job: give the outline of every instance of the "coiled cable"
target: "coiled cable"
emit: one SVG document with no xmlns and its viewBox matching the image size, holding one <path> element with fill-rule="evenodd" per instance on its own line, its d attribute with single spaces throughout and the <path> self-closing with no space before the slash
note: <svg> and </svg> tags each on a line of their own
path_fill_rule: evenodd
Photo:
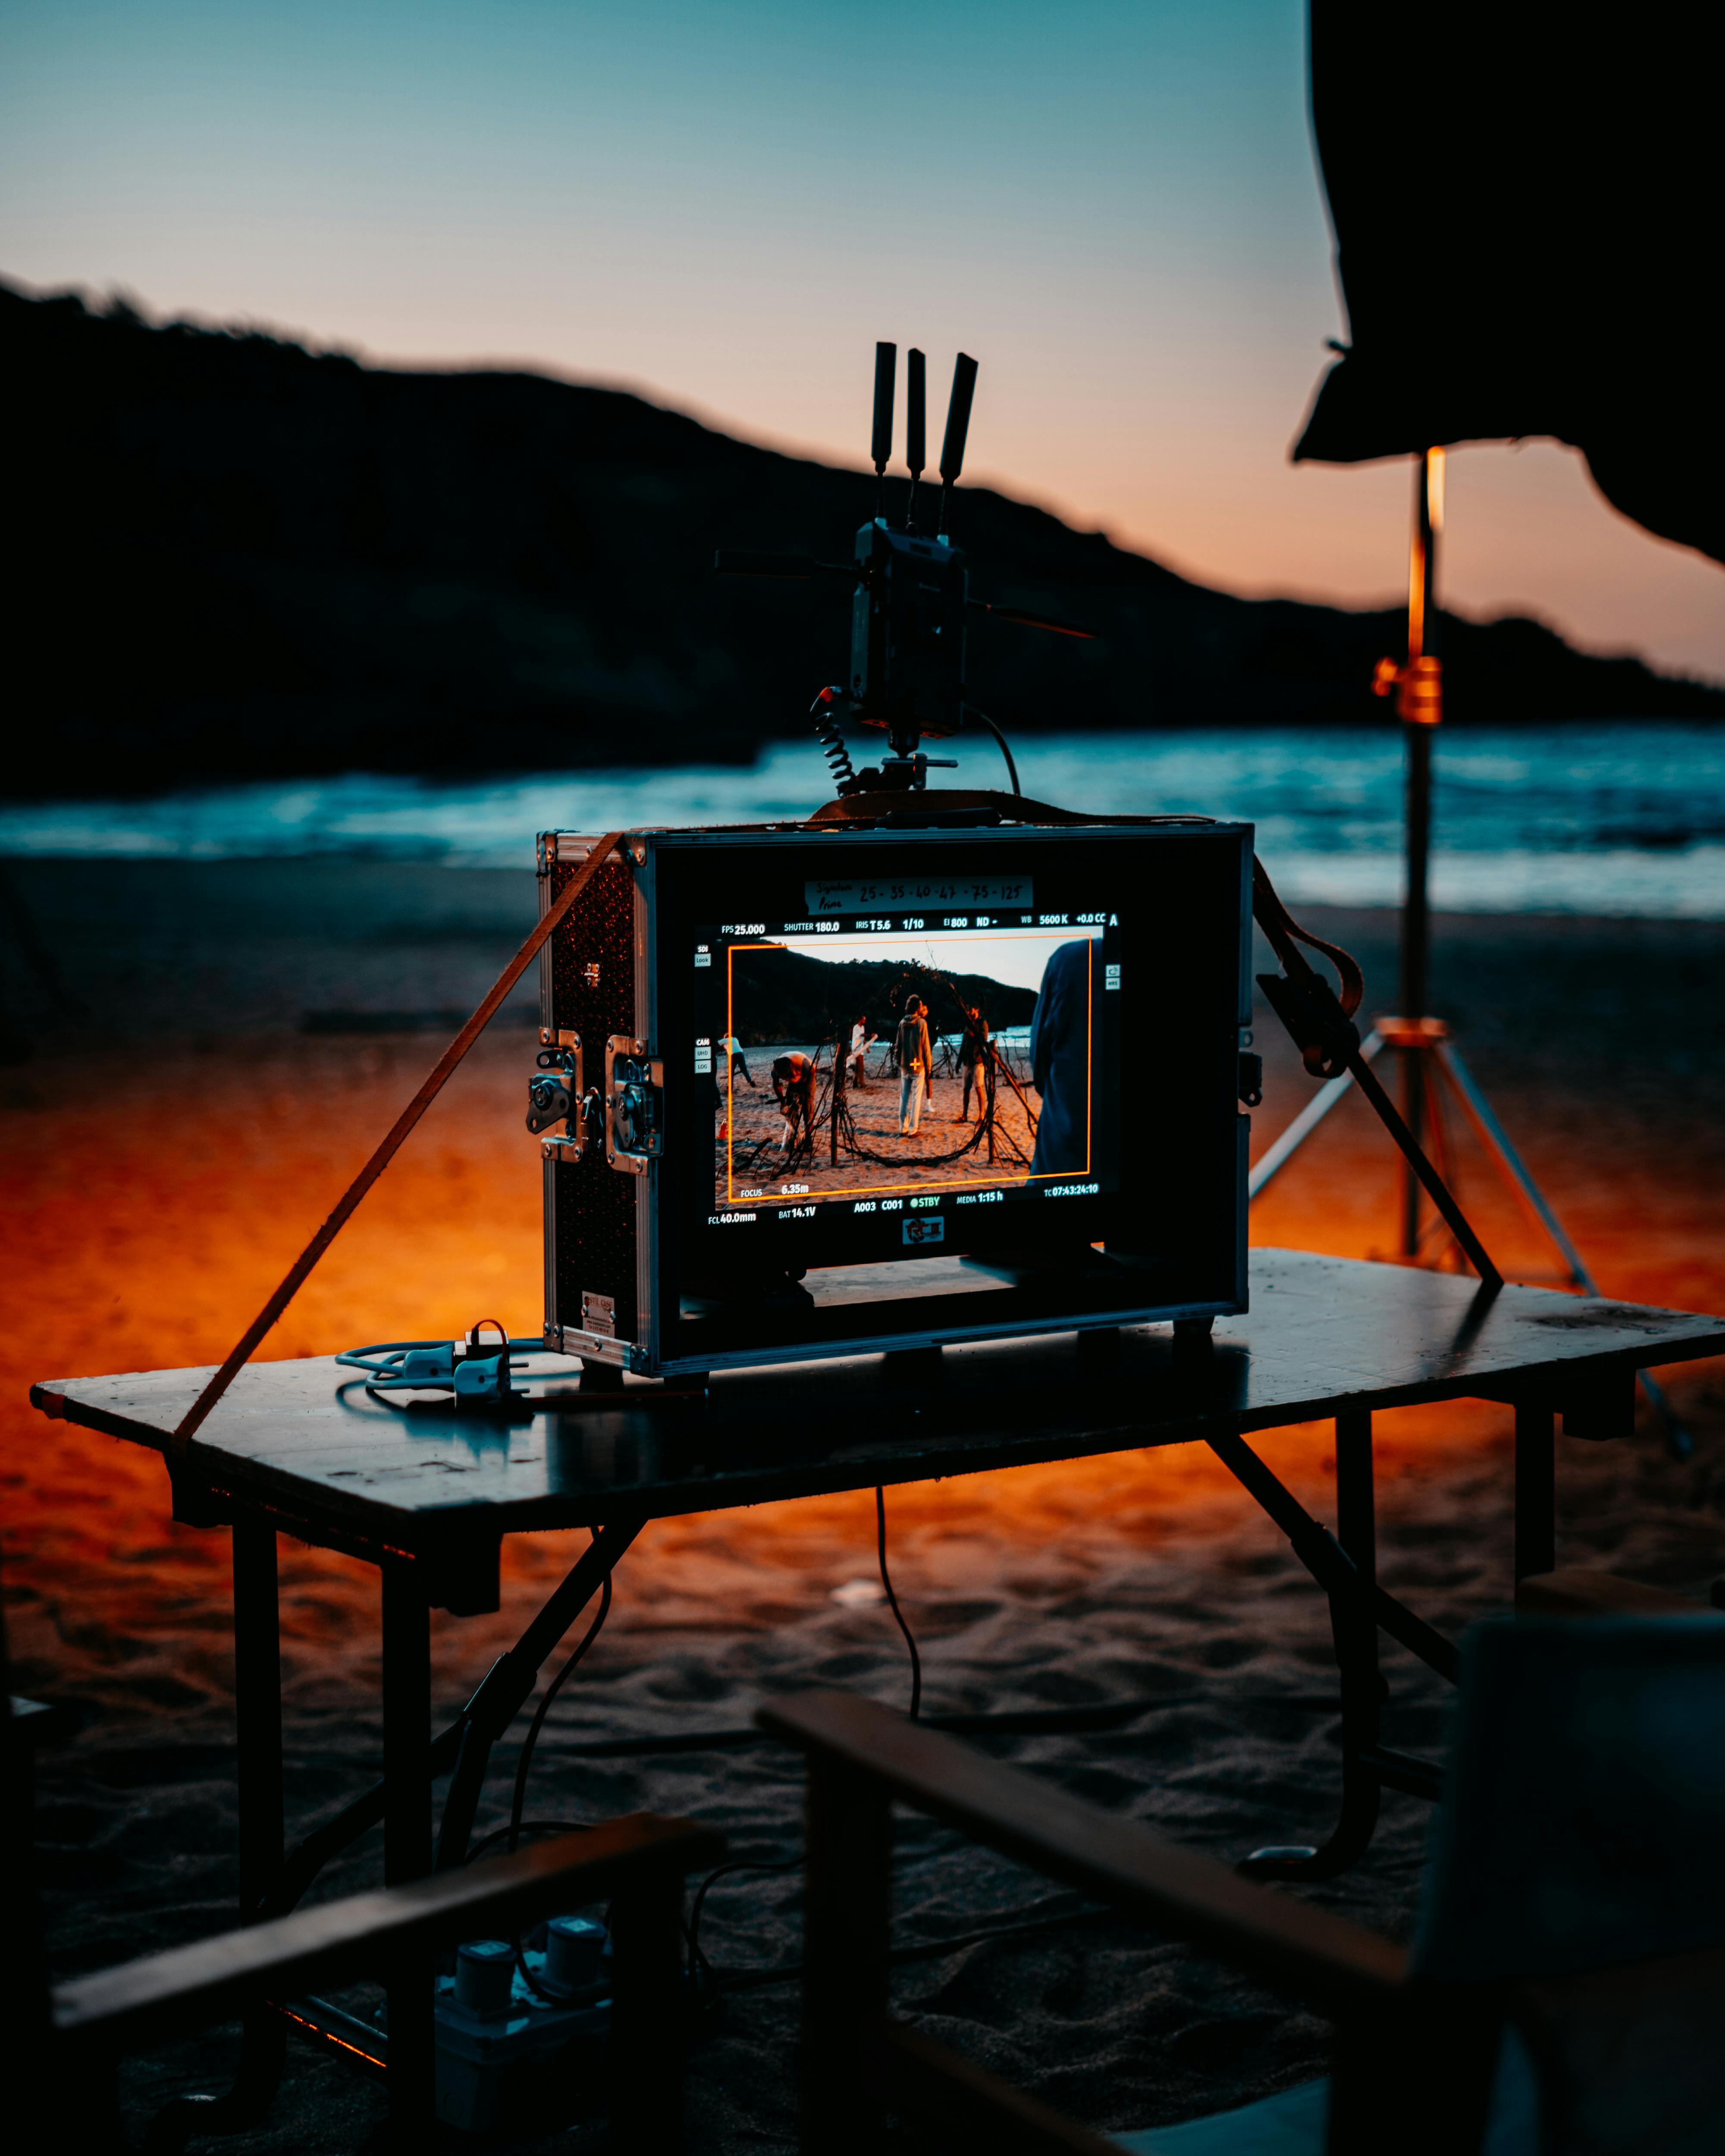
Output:
<svg viewBox="0 0 1725 2156">
<path fill-rule="evenodd" d="M 858 790 L 858 778 L 837 722 L 838 707 L 847 700 L 844 690 L 831 685 L 822 689 L 809 710 L 817 737 L 827 758 L 837 795 L 841 797 Z"/>
</svg>

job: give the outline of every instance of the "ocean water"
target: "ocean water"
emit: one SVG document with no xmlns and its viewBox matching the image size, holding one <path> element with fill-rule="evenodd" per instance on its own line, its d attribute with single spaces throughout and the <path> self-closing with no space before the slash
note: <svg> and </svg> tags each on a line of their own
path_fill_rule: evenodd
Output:
<svg viewBox="0 0 1725 2156">
<path fill-rule="evenodd" d="M 752 767 L 698 766 L 440 781 L 361 773 L 184 791 L 141 800 L 94 800 L 0 807 L 0 855 L 146 857 L 187 860 L 311 855 L 441 860 L 454 865 L 529 865 L 537 830 L 735 823 L 804 816 L 829 796 L 824 764 L 813 740 L 773 745 Z M 1548 911 L 1725 919 L 1725 727 L 1648 722 L 1590 722 L 1532 729 L 1441 730 L 1435 741 L 1435 905 L 1458 911 Z M 1380 732 L 1296 729 L 1029 737 L 1015 749 L 1025 793 L 1090 812 L 1195 812 L 1254 822 L 1259 851 L 1289 901 L 1389 906 L 1400 899 L 1402 747 L 1398 727 L 1388 723 Z M 959 755 L 957 783 L 1004 785 L 998 749 L 963 737 L 938 747 Z"/>
</svg>

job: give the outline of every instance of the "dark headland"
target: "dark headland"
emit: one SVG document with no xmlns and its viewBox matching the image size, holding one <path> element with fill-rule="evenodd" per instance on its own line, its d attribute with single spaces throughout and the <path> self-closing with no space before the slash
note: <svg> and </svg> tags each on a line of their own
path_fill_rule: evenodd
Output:
<svg viewBox="0 0 1725 2156">
<path fill-rule="evenodd" d="M 190 782 L 366 768 L 437 774 L 751 757 L 766 740 L 791 735 L 847 645 L 843 588 L 717 578 L 715 544 L 812 550 L 833 559 L 874 507 L 871 478 L 751 446 L 629 394 L 509 372 L 388 372 L 258 333 L 147 324 L 122 305 L 96 312 L 73 295 L 38 300 L 0 286 L 0 334 L 13 444 L 10 703 L 21 717 L 0 788 L 13 798 L 162 788 Z M 1014 730 L 1381 721 L 1368 685 L 1374 660 L 1398 649 L 1398 616 L 1219 593 L 996 492 L 966 488 L 953 521 L 978 596 L 1085 622 L 1101 633 L 1091 644 L 990 624 L 972 639 L 973 699 Z M 1463 724 L 1611 716 L 1725 717 L 1725 689 L 1579 652 L 1532 620 L 1445 621 L 1450 716 Z"/>
</svg>

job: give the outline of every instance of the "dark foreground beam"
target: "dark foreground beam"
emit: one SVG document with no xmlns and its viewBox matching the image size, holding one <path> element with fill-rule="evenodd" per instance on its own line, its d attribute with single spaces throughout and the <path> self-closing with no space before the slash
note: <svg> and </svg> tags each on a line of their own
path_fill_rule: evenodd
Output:
<svg viewBox="0 0 1725 2156">
<path fill-rule="evenodd" d="M 824 1690 L 774 1701 L 758 1712 L 761 1726 L 815 1756 L 1096 1901 L 1218 1953 L 1235 1964 L 1337 2010 L 1385 2005 L 1406 1981 L 1405 1949 L 1343 1918 L 1251 1882 L 1213 1859 L 1168 1841 L 1137 1821 L 1106 1815 L 1050 1782 L 983 1757 L 962 1743 L 848 1693 Z"/>
<path fill-rule="evenodd" d="M 267 1995 L 290 1996 L 355 1980 L 399 1956 L 429 1954 L 481 1933 L 508 1933 L 573 1907 L 651 1889 L 667 1877 L 720 1861 L 725 1840 L 717 1831 L 686 1821 L 643 1813 L 467 1867 L 313 1907 L 66 1982 L 54 1988 L 54 2031 L 63 2041 L 102 2050 L 128 2049 L 232 2016 L 241 2005 Z"/>
</svg>

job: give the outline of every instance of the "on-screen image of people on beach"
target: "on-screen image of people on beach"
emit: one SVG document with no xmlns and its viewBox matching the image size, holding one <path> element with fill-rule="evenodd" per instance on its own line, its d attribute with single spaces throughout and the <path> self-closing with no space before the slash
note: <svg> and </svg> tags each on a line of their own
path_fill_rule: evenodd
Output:
<svg viewBox="0 0 1725 2156">
<path fill-rule="evenodd" d="M 725 1032 L 714 1065 L 720 1110 L 715 1148 L 715 1199 L 720 1206 L 808 1202 L 987 1185 L 1004 1188 L 1086 1173 L 1091 1136 L 1093 1065 L 1094 961 L 1101 935 L 1062 927 L 913 935 L 789 934 L 728 947 Z M 810 998 L 809 959 L 833 970 L 831 996 Z M 768 1086 L 746 1086 L 752 1058 L 771 1070 Z M 866 982 L 866 1008 L 851 990 Z"/>
</svg>

